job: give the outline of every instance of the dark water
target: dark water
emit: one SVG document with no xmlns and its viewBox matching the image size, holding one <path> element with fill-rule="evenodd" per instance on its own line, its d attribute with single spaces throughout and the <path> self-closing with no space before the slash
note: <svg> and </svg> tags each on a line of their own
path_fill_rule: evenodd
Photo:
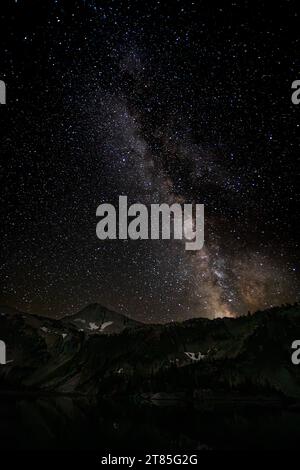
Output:
<svg viewBox="0 0 300 470">
<path fill-rule="evenodd" d="M 61 397 L 51 398 L 19 398 L 2 396 L 0 404 L 0 449 L 90 449 L 102 451 L 113 450 L 154 450 L 169 451 L 211 449 L 296 449 L 299 444 L 300 434 L 300 412 L 249 406 L 197 406 L 172 406 L 138 405 L 129 401 L 111 402 L 92 402 L 87 400 Z"/>
</svg>

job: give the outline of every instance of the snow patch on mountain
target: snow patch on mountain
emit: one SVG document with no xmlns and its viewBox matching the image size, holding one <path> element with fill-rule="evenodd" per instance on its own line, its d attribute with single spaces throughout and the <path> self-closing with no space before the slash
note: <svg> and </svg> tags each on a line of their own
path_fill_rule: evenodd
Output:
<svg viewBox="0 0 300 470">
<path fill-rule="evenodd" d="M 205 359 L 206 355 L 205 355 L 200 352 L 195 353 L 193 352 L 184 352 L 185 355 L 190 359 L 193 361 L 200 361 L 204 359 Z"/>
</svg>

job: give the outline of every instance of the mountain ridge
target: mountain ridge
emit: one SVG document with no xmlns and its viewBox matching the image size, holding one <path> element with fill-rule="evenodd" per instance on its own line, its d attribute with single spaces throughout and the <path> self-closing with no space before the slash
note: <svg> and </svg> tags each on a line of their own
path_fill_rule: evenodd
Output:
<svg viewBox="0 0 300 470">
<path fill-rule="evenodd" d="M 63 321 L 70 323 L 79 327 L 83 331 L 90 333 L 96 333 L 97 332 L 102 333 L 104 332 L 108 334 L 119 333 L 126 327 L 135 327 L 141 325 L 142 323 L 132 319 L 126 315 L 116 312 L 97 303 L 93 303 L 88 305 L 78 312 L 67 317 L 64 317 Z"/>
<path fill-rule="evenodd" d="M 291 363 L 291 343 L 300 337 L 300 305 L 280 307 L 235 319 L 227 318 L 212 320 L 195 318 L 184 322 L 153 325 L 144 324 L 137 327 L 124 327 L 120 333 L 86 332 L 76 324 L 59 320 L 52 320 L 26 315 L 0 315 L 0 337 L 7 343 L 8 359 L 15 361 L 0 368 L 0 388 L 45 391 L 61 393 L 78 393 L 98 395 L 132 394 L 183 393 L 193 396 L 208 390 L 220 393 L 254 393 L 264 395 L 273 394 L 300 400 L 300 368 Z"/>
</svg>

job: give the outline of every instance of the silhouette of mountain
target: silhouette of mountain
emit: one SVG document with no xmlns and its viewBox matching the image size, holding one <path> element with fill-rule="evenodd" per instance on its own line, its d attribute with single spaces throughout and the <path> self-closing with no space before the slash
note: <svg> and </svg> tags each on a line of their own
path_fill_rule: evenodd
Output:
<svg viewBox="0 0 300 470">
<path fill-rule="evenodd" d="M 123 395 L 133 395 L 142 400 L 167 400 L 178 396 L 190 399 L 201 399 L 209 397 L 243 396 L 264 397 L 287 397 L 300 400 L 300 367 L 293 364 L 291 360 L 293 340 L 300 338 L 300 309 L 298 305 L 280 307 L 235 319 L 227 318 L 212 320 L 198 318 L 179 323 L 159 325 L 141 325 L 94 304 L 73 316 L 58 321 L 20 313 L 12 315 L 0 309 L 0 339 L 6 342 L 8 359 L 14 362 L 0 367 L 0 387 L 5 389 L 91 394 L 104 396 Z M 85 319 L 87 324 L 95 322 L 99 326 L 98 330 L 84 331 L 77 319 Z M 109 327 L 108 322 L 115 322 L 120 333 L 103 334 Z"/>
<path fill-rule="evenodd" d="M 116 333 L 120 333 L 123 329 L 141 325 L 141 323 L 131 319 L 124 315 L 108 309 L 96 303 L 94 303 L 86 307 L 78 313 L 65 318 L 66 322 L 67 322 L 78 328 L 78 329 L 87 333 L 103 333 L 107 334 Z"/>
</svg>

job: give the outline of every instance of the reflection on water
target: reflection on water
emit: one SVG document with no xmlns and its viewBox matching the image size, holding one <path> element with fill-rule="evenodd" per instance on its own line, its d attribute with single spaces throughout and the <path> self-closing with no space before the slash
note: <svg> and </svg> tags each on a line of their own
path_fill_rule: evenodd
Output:
<svg viewBox="0 0 300 470">
<path fill-rule="evenodd" d="M 202 406 L 197 408 L 191 405 L 186 407 L 170 406 L 162 407 L 136 404 L 124 401 L 116 402 L 94 402 L 84 399 L 64 397 L 23 398 L 7 397 L 0 396 L 0 449 L 84 449 L 105 450 L 122 449 L 176 451 L 180 450 L 223 449 L 296 449 L 300 435 L 300 413 L 280 410 L 243 407 Z"/>
</svg>

